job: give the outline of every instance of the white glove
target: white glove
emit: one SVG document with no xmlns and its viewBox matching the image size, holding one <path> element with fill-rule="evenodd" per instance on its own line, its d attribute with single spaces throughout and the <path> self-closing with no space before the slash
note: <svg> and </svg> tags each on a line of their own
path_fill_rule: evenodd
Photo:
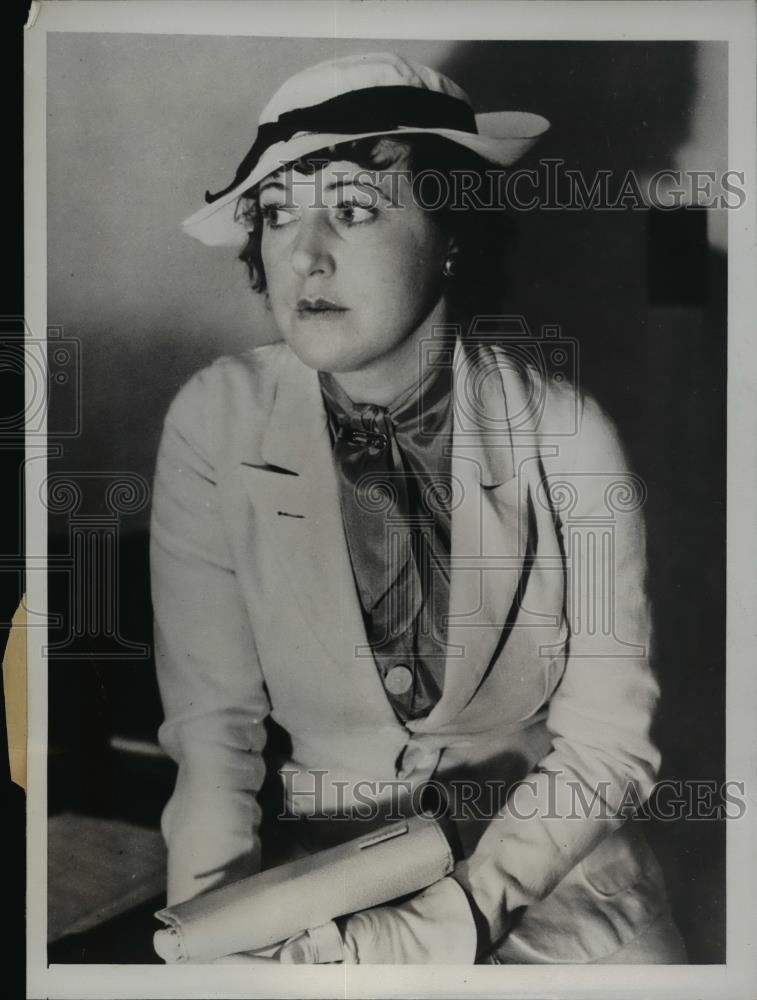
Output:
<svg viewBox="0 0 757 1000">
<path fill-rule="evenodd" d="M 466 894 L 455 880 L 448 877 L 434 884 L 407 902 L 394 906 L 381 906 L 359 912 L 343 921 L 341 936 L 334 921 L 296 936 L 285 943 L 278 955 L 279 961 L 287 963 L 317 963 L 340 961 L 364 964 L 474 964 L 478 937 Z"/>
</svg>

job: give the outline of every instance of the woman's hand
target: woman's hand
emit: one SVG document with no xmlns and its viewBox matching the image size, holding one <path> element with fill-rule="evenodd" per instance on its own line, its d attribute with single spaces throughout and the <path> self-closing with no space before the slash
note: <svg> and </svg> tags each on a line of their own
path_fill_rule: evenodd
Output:
<svg viewBox="0 0 757 1000">
<path fill-rule="evenodd" d="M 341 960 L 348 963 L 371 964 L 474 964 L 477 942 L 475 923 L 465 893 L 453 878 L 445 878 L 431 886 L 407 902 L 396 906 L 383 906 L 361 911 L 341 922 Z M 298 936 L 285 944 L 278 956 L 281 962 L 291 963 L 340 961 L 333 944 L 334 937 L 325 930 L 334 924 Z"/>
</svg>

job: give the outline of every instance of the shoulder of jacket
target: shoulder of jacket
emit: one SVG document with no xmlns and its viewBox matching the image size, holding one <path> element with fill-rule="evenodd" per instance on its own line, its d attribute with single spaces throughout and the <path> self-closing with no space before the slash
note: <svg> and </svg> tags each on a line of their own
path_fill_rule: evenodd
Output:
<svg viewBox="0 0 757 1000">
<path fill-rule="evenodd" d="M 177 393 L 170 407 L 169 415 L 173 417 L 194 415 L 197 420 L 217 419 L 239 412 L 240 416 L 246 411 L 260 411 L 274 396 L 278 370 L 283 356 L 289 349 L 282 341 L 253 348 L 241 354 L 221 356 L 192 375 Z"/>
<path fill-rule="evenodd" d="M 546 363 L 533 363 L 528 352 L 515 352 L 505 344 L 495 346 L 494 352 L 499 364 L 510 418 L 516 431 L 531 434 L 536 448 L 543 458 L 545 468 L 570 472 L 604 468 L 624 473 L 628 468 L 628 457 L 614 420 L 593 395 L 581 386 L 579 380 L 565 377 L 550 370 Z"/>
<path fill-rule="evenodd" d="M 576 382 L 559 372 L 549 372 L 546 362 L 542 363 L 538 355 L 538 342 L 534 343 L 535 350 L 524 351 L 514 350 L 505 343 L 494 343 L 492 348 L 500 369 L 505 393 L 509 405 L 515 404 L 518 408 L 512 415 L 517 422 L 523 422 L 528 414 L 532 428 L 537 436 L 548 437 L 557 436 L 564 437 L 578 432 L 584 419 L 587 403 L 593 408 L 594 402 Z"/>
<path fill-rule="evenodd" d="M 262 434 L 272 407 L 282 362 L 290 350 L 283 341 L 254 348 L 238 355 L 220 357 L 190 377 L 171 402 L 166 418 L 166 425 L 170 425 L 198 451 L 215 464 L 234 460 L 242 454 L 254 461 L 257 455 Z"/>
</svg>

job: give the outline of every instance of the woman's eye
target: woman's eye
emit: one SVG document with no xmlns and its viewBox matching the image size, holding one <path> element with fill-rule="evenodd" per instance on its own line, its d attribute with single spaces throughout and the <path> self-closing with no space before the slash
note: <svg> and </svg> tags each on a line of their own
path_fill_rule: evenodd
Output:
<svg viewBox="0 0 757 1000">
<path fill-rule="evenodd" d="M 284 205 L 278 204 L 268 204 L 261 207 L 261 212 L 265 225 L 272 229 L 280 228 L 295 220 L 295 214 L 293 210 Z"/>
<path fill-rule="evenodd" d="M 375 217 L 376 213 L 376 209 L 370 206 L 363 205 L 355 201 L 346 201 L 336 205 L 336 216 L 339 221 L 351 225 L 357 225 L 372 221 Z"/>
</svg>

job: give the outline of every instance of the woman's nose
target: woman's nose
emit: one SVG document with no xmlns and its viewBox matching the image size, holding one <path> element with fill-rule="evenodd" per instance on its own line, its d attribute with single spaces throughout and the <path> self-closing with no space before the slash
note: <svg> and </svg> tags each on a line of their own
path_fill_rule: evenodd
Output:
<svg viewBox="0 0 757 1000">
<path fill-rule="evenodd" d="M 325 229 L 325 223 L 314 220 L 301 223 L 292 248 L 291 259 L 292 267 L 299 276 L 304 277 L 320 273 L 328 277 L 333 273 L 335 266 L 334 259 L 327 245 L 328 235 Z"/>
</svg>

